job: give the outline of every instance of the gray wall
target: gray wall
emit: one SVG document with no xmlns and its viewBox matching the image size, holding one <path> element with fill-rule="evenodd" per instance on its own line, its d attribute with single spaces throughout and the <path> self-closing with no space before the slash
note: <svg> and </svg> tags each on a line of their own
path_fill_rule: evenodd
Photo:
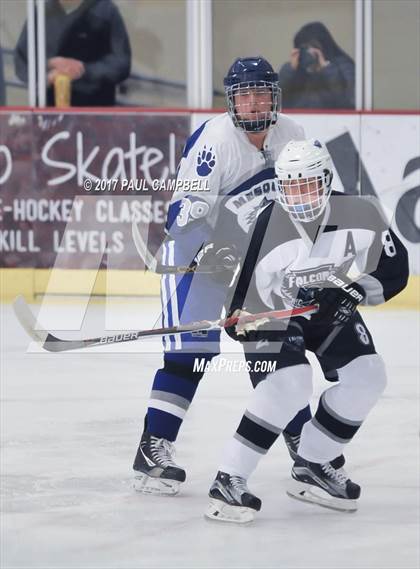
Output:
<svg viewBox="0 0 420 569">
<path fill-rule="evenodd" d="M 391 109 L 415 109 L 420 107 L 420 0 L 400 0 L 396 1 L 382 0 L 373 0 L 373 31 L 374 35 L 373 56 L 373 98 L 374 108 Z"/>
</svg>

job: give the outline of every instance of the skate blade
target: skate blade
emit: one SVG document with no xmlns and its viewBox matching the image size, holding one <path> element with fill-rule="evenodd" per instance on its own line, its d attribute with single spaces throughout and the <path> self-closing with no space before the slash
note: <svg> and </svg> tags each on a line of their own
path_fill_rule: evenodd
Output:
<svg viewBox="0 0 420 569">
<path fill-rule="evenodd" d="M 254 520 L 255 510 L 245 507 L 235 506 L 231 506 L 219 500 L 211 499 L 207 509 L 204 514 L 206 518 L 217 521 L 232 523 L 245 524 L 252 522 Z"/>
<path fill-rule="evenodd" d="M 333 497 L 319 487 L 309 484 L 293 480 L 286 491 L 288 496 L 297 500 L 318 505 L 332 510 L 350 513 L 357 511 L 358 505 L 357 501 L 349 499 Z"/>
<path fill-rule="evenodd" d="M 139 473 L 134 476 L 133 487 L 137 492 L 150 495 L 173 496 L 178 494 L 181 483 L 178 481 L 151 477 L 146 474 Z"/>
</svg>

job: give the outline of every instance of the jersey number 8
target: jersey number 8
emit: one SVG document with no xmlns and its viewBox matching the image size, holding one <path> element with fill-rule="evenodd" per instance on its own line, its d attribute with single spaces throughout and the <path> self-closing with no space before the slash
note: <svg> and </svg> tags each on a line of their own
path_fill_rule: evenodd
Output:
<svg viewBox="0 0 420 569">
<path fill-rule="evenodd" d="M 365 345 L 369 345 L 370 343 L 370 339 L 367 332 L 366 328 L 360 323 L 355 324 L 355 329 L 358 336 L 360 342 Z"/>
<path fill-rule="evenodd" d="M 396 254 L 396 249 L 390 233 L 389 230 L 385 230 L 382 234 L 382 241 L 385 252 L 388 257 L 394 257 Z"/>
</svg>

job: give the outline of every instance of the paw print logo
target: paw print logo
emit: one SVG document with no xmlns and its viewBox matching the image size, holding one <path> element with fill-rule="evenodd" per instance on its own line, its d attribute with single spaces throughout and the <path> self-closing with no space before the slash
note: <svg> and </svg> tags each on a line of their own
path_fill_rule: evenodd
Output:
<svg viewBox="0 0 420 569">
<path fill-rule="evenodd" d="M 212 151 L 212 146 L 208 151 L 205 145 L 204 148 L 198 153 L 197 160 L 197 166 L 196 170 L 198 175 L 203 177 L 209 175 L 213 169 L 215 165 L 216 161 L 215 159 L 215 155 Z"/>
</svg>

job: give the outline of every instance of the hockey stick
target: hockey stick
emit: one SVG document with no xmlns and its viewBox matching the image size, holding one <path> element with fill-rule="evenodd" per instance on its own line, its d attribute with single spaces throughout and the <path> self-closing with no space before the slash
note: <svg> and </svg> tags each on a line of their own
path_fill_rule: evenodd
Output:
<svg viewBox="0 0 420 569">
<path fill-rule="evenodd" d="M 295 316 L 312 314 L 318 311 L 318 304 L 290 310 L 279 310 L 253 314 L 241 318 L 232 317 L 210 321 L 206 320 L 171 327 L 124 332 L 113 335 L 81 340 L 62 339 L 39 327 L 34 315 L 23 297 L 19 296 L 15 300 L 13 306 L 17 318 L 30 337 L 44 349 L 51 352 L 59 352 L 133 341 L 149 337 L 225 328 L 237 324 L 239 320 L 244 323 L 251 322 L 263 318 L 268 318 L 272 320 L 282 320 Z"/>
<path fill-rule="evenodd" d="M 231 268 L 223 265 L 216 265 L 212 266 L 206 265 L 178 266 L 173 266 L 165 265 L 157 261 L 155 257 L 150 252 L 140 233 L 137 223 L 133 220 L 132 225 L 132 237 L 137 250 L 146 267 L 151 271 L 158 274 L 172 274 L 195 273 L 204 273 L 206 274 L 225 271 Z"/>
</svg>

